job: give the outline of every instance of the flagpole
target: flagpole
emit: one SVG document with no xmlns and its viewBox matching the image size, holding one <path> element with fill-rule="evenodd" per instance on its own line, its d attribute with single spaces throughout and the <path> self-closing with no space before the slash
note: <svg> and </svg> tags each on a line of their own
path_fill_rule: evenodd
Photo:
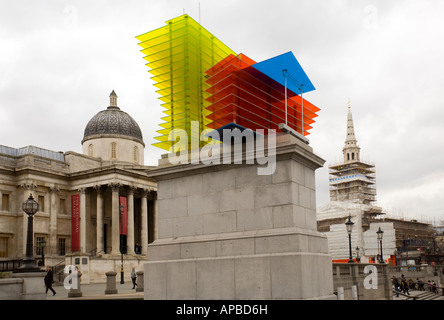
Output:
<svg viewBox="0 0 444 320">
<path fill-rule="evenodd" d="M 283 69 L 284 80 L 285 88 L 285 124 L 288 125 L 287 118 L 287 78 L 286 74 L 287 70 L 285 69 Z"/>
<path fill-rule="evenodd" d="M 301 128 L 302 132 L 301 130 L 303 137 L 304 135 L 304 123 L 303 116 L 304 118 L 303 105 L 303 84 L 301 84 L 301 115 L 302 113 L 301 122 Z"/>
</svg>

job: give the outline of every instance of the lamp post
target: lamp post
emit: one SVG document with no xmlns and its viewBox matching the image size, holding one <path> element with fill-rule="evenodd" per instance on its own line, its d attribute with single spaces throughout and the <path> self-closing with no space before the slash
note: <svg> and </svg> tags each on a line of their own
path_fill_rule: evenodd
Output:
<svg viewBox="0 0 444 320">
<path fill-rule="evenodd" d="M 352 230 L 354 224 L 351 220 L 351 216 L 350 214 L 346 223 L 345 222 L 347 233 L 348 233 L 349 241 L 349 259 L 348 263 L 354 263 L 352 256 L 351 240 L 351 236 Z"/>
<path fill-rule="evenodd" d="M 37 202 L 36 202 L 31 194 L 27 200 L 22 204 L 22 209 L 28 216 L 28 227 L 27 234 L 26 251 L 26 255 L 23 261 L 23 265 L 16 270 L 19 272 L 36 272 L 40 271 L 36 264 L 35 259 L 33 255 L 33 216 L 39 211 L 39 206 Z"/>
<path fill-rule="evenodd" d="M 382 242 L 383 236 L 383 232 L 379 226 L 379 230 L 375 233 L 377 233 L 377 239 L 378 239 L 380 244 L 380 248 L 379 263 L 384 263 L 383 254 Z"/>
<path fill-rule="evenodd" d="M 40 243 L 42 251 L 42 265 L 45 266 L 44 254 L 44 250 L 46 245 L 46 242 L 44 238 L 43 238 L 41 242 Z"/>
</svg>

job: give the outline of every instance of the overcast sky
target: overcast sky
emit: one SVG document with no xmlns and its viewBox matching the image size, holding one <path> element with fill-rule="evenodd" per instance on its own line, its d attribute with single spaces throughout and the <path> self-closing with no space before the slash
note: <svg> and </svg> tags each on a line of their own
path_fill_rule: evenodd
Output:
<svg viewBox="0 0 444 320">
<path fill-rule="evenodd" d="M 109 106 L 109 94 L 113 89 L 117 93 L 119 106 L 136 120 L 141 128 L 146 146 L 145 165 L 155 165 L 164 151 L 152 146 L 162 114 L 162 109 L 135 36 L 165 25 L 165 21 L 185 13 L 191 16 L 237 53 L 244 53 L 258 62 L 289 51 L 293 52 L 316 88 L 304 97 L 321 109 L 309 137 L 314 152 L 326 160 L 325 167 L 316 171 L 318 206 L 328 202 L 328 165 L 341 161 L 346 132 L 347 100 L 351 101 L 356 136 L 361 149 L 361 159 L 376 164 L 377 204 L 392 216 L 415 218 L 437 222 L 444 218 L 444 100 L 442 96 L 444 87 L 444 0 L 272 0 L 172 0 L 86 1 L 42 0 L 12 1 L 0 0 L 0 144 L 16 148 L 32 145 L 56 151 L 82 151 L 81 142 L 86 124 L 97 113 Z"/>
</svg>

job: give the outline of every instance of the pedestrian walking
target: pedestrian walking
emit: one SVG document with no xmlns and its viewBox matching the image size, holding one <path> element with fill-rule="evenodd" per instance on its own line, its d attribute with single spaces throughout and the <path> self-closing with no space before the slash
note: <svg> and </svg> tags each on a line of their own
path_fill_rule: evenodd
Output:
<svg viewBox="0 0 444 320">
<path fill-rule="evenodd" d="M 136 280 L 137 276 L 136 273 L 135 268 L 136 267 L 132 266 L 131 277 L 133 285 L 133 286 L 132 290 L 133 288 L 134 290 L 137 285 Z"/>
<path fill-rule="evenodd" d="M 52 287 L 53 279 L 53 273 L 50 267 L 48 266 L 47 265 L 46 270 L 47 272 L 44 278 L 44 282 L 46 287 L 45 293 L 47 294 L 48 290 L 51 290 L 53 294 L 53 297 L 56 293 L 55 291 Z"/>
<path fill-rule="evenodd" d="M 440 293 L 439 292 L 437 288 L 437 286 L 434 280 L 433 282 L 432 280 L 431 284 L 432 288 L 432 292 L 436 293 Z"/>
<path fill-rule="evenodd" d="M 393 280 L 392 280 L 396 294 L 396 297 L 399 297 L 399 293 L 398 292 L 400 291 L 400 287 L 399 289 L 400 285 L 399 282 L 397 278 L 393 276 Z"/>
<path fill-rule="evenodd" d="M 424 286 L 424 282 L 418 278 L 417 279 L 417 286 L 419 291 L 425 291 Z"/>
<path fill-rule="evenodd" d="M 401 282 L 403 289 L 403 293 L 406 294 L 410 295 L 409 290 L 409 285 L 404 275 L 402 274 L 401 278 Z"/>
</svg>

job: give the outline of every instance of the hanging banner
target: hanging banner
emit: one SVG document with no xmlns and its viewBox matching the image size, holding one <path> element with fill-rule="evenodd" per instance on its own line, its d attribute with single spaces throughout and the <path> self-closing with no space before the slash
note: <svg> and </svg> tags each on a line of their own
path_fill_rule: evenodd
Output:
<svg viewBox="0 0 444 320">
<path fill-rule="evenodd" d="M 121 217 L 120 226 L 120 234 L 123 235 L 127 235 L 127 198 L 123 196 L 120 196 L 120 213 Z"/>
<path fill-rule="evenodd" d="M 77 194 L 71 196 L 71 251 L 73 252 L 80 251 L 80 196 L 81 195 Z"/>
</svg>

